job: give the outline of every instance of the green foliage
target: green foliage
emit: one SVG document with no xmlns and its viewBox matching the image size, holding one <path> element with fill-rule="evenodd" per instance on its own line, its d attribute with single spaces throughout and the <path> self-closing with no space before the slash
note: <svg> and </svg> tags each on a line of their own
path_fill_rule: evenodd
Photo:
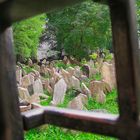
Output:
<svg viewBox="0 0 140 140">
<path fill-rule="evenodd" d="M 109 11 L 107 6 L 103 5 L 99 5 L 94 3 L 90 0 L 89 0 L 82 3 L 71 8 L 67 8 L 61 11 L 59 11 L 48 14 L 49 22 L 49 23 L 55 27 L 58 46 L 61 50 L 64 46 L 65 51 L 69 54 L 72 55 L 78 59 L 85 58 L 87 58 L 89 53 L 93 50 L 95 50 L 98 48 L 102 48 L 107 47 L 110 42 L 110 37 L 111 35 L 110 28 Z"/>
<path fill-rule="evenodd" d="M 81 61 L 81 63 L 82 65 L 87 64 L 87 61 L 84 57 Z"/>
<path fill-rule="evenodd" d="M 48 101 L 41 101 L 41 105 L 46 106 L 50 105 L 50 103 L 52 99 L 52 97 L 50 95 L 47 100 Z M 47 96 L 49 94 L 48 92 Z M 47 92 L 47 91 L 46 90 L 46 92 Z"/>
<path fill-rule="evenodd" d="M 20 57 L 25 59 L 26 58 L 33 57 L 31 58 L 36 58 L 37 52 L 37 48 L 39 44 L 39 39 L 43 30 L 43 26 L 45 23 L 45 15 L 40 15 L 35 17 L 19 22 L 18 22 L 13 25 L 13 29 L 14 41 L 15 51 L 16 55 Z"/>
<path fill-rule="evenodd" d="M 107 61 L 111 61 L 113 59 L 113 55 L 111 54 L 107 54 L 105 57 L 106 62 Z"/>
<path fill-rule="evenodd" d="M 90 58 L 94 60 L 96 60 L 98 56 L 98 54 L 96 53 L 91 53 L 93 54 L 89 55 Z"/>
</svg>

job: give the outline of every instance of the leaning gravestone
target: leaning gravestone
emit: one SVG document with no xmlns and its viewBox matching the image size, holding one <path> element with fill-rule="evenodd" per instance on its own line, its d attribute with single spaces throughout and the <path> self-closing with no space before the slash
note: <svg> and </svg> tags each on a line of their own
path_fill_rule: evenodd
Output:
<svg viewBox="0 0 140 140">
<path fill-rule="evenodd" d="M 89 97 L 91 97 L 91 92 L 90 91 L 84 83 L 82 83 L 81 86 L 82 93 L 88 96 Z"/>
<path fill-rule="evenodd" d="M 115 72 L 115 68 L 114 64 L 110 64 L 106 62 L 104 62 L 101 70 L 101 73 L 104 81 L 110 85 L 111 89 L 115 88 L 116 86 L 116 79 Z"/>
<path fill-rule="evenodd" d="M 30 83 L 33 84 L 35 80 L 35 76 L 34 73 L 30 72 L 32 73 L 27 74 L 29 75 Z"/>
<path fill-rule="evenodd" d="M 70 74 L 72 77 L 74 74 L 75 69 L 72 67 L 68 67 L 67 70 Z"/>
<path fill-rule="evenodd" d="M 27 89 L 22 87 L 18 87 L 19 97 L 20 99 L 25 101 L 29 102 L 30 98 L 30 97 L 29 93 Z"/>
<path fill-rule="evenodd" d="M 105 103 L 106 101 L 106 96 L 102 90 L 100 90 L 96 95 L 96 101 L 99 103 Z"/>
<path fill-rule="evenodd" d="M 91 96 L 94 97 L 96 97 L 96 94 L 102 90 L 103 90 L 103 86 L 102 81 L 91 81 L 90 84 L 90 88 L 89 88 L 91 92 Z"/>
<path fill-rule="evenodd" d="M 22 87 L 27 88 L 28 88 L 29 85 L 31 85 L 30 76 L 29 75 L 25 75 L 21 80 L 21 83 Z"/>
<path fill-rule="evenodd" d="M 79 66 L 77 66 L 73 69 L 75 69 L 74 74 L 75 77 L 79 79 L 81 77 L 82 73 Z"/>
<path fill-rule="evenodd" d="M 63 79 L 61 79 L 55 84 L 54 88 L 53 99 L 53 101 L 52 101 L 54 105 L 59 105 L 57 104 L 63 103 L 65 95 L 67 89 L 67 85 Z"/>
<path fill-rule="evenodd" d="M 22 73 L 22 69 L 18 66 L 17 65 L 16 74 L 16 79 L 19 84 L 20 85 L 21 85 Z"/>
<path fill-rule="evenodd" d="M 103 86 L 103 82 L 101 81 L 92 81 L 90 84 L 90 89 L 92 97 L 95 98 L 97 102 L 101 103 L 105 103 L 106 101 L 106 96 L 103 91 L 104 87 Z"/>
<path fill-rule="evenodd" d="M 42 83 L 40 79 L 36 79 L 38 80 L 34 81 L 33 88 L 34 94 L 43 94 L 44 92 L 43 93 L 43 88 Z"/>
<path fill-rule="evenodd" d="M 80 93 L 80 94 L 68 103 L 68 108 L 73 109 L 80 110 L 82 110 L 86 107 L 84 107 L 86 104 L 88 99 L 86 95 Z"/>
<path fill-rule="evenodd" d="M 84 75 L 86 75 L 89 79 L 90 70 L 90 66 L 86 64 L 82 66 L 82 70 Z"/>
</svg>

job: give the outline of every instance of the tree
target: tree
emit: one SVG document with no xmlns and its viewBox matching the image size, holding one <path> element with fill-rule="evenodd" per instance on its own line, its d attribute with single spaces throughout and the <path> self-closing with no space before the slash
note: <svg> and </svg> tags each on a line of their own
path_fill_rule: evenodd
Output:
<svg viewBox="0 0 140 140">
<path fill-rule="evenodd" d="M 22 60 L 30 57 L 31 58 L 36 58 L 38 45 L 39 45 L 39 39 L 42 33 L 43 29 L 43 25 L 45 25 L 45 19 L 46 15 L 43 14 L 23 21 L 15 23 L 13 26 L 14 43 L 15 48 L 15 52 L 17 56 L 18 59 L 22 59 Z"/>
<path fill-rule="evenodd" d="M 111 33 L 109 15 L 109 11 L 107 6 L 103 5 L 99 5 L 94 3 L 90 0 L 89 0 L 82 3 L 71 8 L 67 8 L 61 11 L 54 12 L 47 14 L 49 19 L 49 23 L 54 26 L 54 27 L 56 31 L 56 36 L 59 50 L 60 49 L 64 48 L 64 50 L 70 55 L 72 55 L 78 59 L 85 58 L 87 58 L 89 53 L 98 48 L 103 48 L 108 47 L 111 41 Z"/>
</svg>

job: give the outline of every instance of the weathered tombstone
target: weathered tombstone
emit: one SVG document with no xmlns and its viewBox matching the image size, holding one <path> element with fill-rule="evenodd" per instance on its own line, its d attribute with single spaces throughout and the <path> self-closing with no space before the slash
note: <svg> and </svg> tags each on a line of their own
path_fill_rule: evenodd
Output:
<svg viewBox="0 0 140 140">
<path fill-rule="evenodd" d="M 102 90 L 103 90 L 103 86 L 102 81 L 91 81 L 90 86 L 89 88 L 91 92 L 91 96 L 94 97 L 96 97 L 96 94 Z"/>
<path fill-rule="evenodd" d="M 100 72 L 102 68 L 103 64 L 103 58 L 99 58 L 98 57 L 96 66 L 98 71 L 99 72 Z"/>
<path fill-rule="evenodd" d="M 52 89 L 54 89 L 55 84 L 55 80 L 54 77 L 52 77 L 49 82 Z"/>
<path fill-rule="evenodd" d="M 53 77 L 55 72 L 56 72 L 56 69 L 53 67 L 49 69 L 49 74 L 50 72 L 51 77 Z"/>
<path fill-rule="evenodd" d="M 41 76 L 45 76 L 46 72 L 46 70 L 45 65 L 41 65 L 43 66 L 40 66 L 40 74 Z"/>
<path fill-rule="evenodd" d="M 104 86 L 103 88 L 103 82 L 101 81 L 92 81 L 90 84 L 90 89 L 92 97 L 94 97 L 95 98 L 97 102 L 101 103 L 105 103 L 106 99 L 106 96 L 103 91 Z"/>
<path fill-rule="evenodd" d="M 77 66 L 73 69 L 75 69 L 74 74 L 75 77 L 79 79 L 81 77 L 82 73 L 79 66 Z"/>
<path fill-rule="evenodd" d="M 48 91 L 51 95 L 53 94 L 53 90 L 50 85 L 49 82 L 49 80 L 43 80 L 42 85 L 43 83 L 43 89 Z"/>
<path fill-rule="evenodd" d="M 98 70 L 92 67 L 91 66 L 89 73 L 89 77 L 93 77 L 92 76 L 97 74 L 98 72 Z"/>
<path fill-rule="evenodd" d="M 46 59 L 45 58 L 42 62 L 42 64 L 46 65 L 47 63 Z"/>
<path fill-rule="evenodd" d="M 68 67 L 67 70 L 70 74 L 72 77 L 74 74 L 75 69 L 72 67 Z"/>
<path fill-rule="evenodd" d="M 34 82 L 33 86 L 34 94 L 43 94 L 44 92 L 43 93 L 43 88 L 42 83 L 40 79 L 38 79 L 35 81 Z"/>
<path fill-rule="evenodd" d="M 33 63 L 31 59 L 29 57 L 28 62 L 28 66 L 32 67 L 33 65 Z"/>
<path fill-rule="evenodd" d="M 29 75 L 24 75 L 26 76 L 22 77 L 21 82 L 22 87 L 27 88 L 28 88 L 29 85 L 31 85 L 31 83 Z"/>
<path fill-rule="evenodd" d="M 70 76 L 69 72 L 63 69 L 61 69 L 61 74 L 64 78 L 68 78 Z"/>
<path fill-rule="evenodd" d="M 65 95 L 67 89 L 67 85 L 63 79 L 61 79 L 55 84 L 54 88 L 53 99 L 53 104 L 57 105 L 61 103 L 63 103 Z"/>
<path fill-rule="evenodd" d="M 79 80 L 85 82 L 83 81 L 88 81 L 88 77 L 85 75 L 81 75 L 81 76 Z"/>
<path fill-rule="evenodd" d="M 27 87 L 27 88 L 29 92 L 30 95 L 33 95 L 34 94 L 33 85 L 34 84 L 32 84 Z"/>
<path fill-rule="evenodd" d="M 21 85 L 22 73 L 22 69 L 18 66 L 17 65 L 16 72 L 16 79 L 19 84 L 20 85 Z"/>
<path fill-rule="evenodd" d="M 115 68 L 114 64 L 110 64 L 106 62 L 104 62 L 102 68 L 101 73 L 104 81 L 110 85 L 111 89 L 115 88 L 116 86 L 116 79 L 115 72 Z"/>
<path fill-rule="evenodd" d="M 91 97 L 91 92 L 90 91 L 84 83 L 82 83 L 81 86 L 82 93 L 88 96 L 89 97 Z"/>
<path fill-rule="evenodd" d="M 82 68 L 83 74 L 87 76 L 88 78 L 90 74 L 90 66 L 89 66 L 86 64 L 82 66 Z"/>
<path fill-rule="evenodd" d="M 87 96 L 83 94 L 80 93 L 80 94 L 68 103 L 68 108 L 79 110 L 81 110 L 85 109 L 84 105 L 85 106 L 87 102 Z"/>
<path fill-rule="evenodd" d="M 40 66 L 36 64 L 32 65 L 34 66 L 34 68 L 36 71 L 40 71 Z"/>
<path fill-rule="evenodd" d="M 104 93 L 108 93 L 112 91 L 112 90 L 109 84 L 104 81 L 102 81 L 103 85 L 103 89 Z"/>
<path fill-rule="evenodd" d="M 81 91 L 80 85 L 80 81 L 78 80 L 79 79 L 74 76 L 73 75 L 70 79 L 70 82 L 72 83 L 69 83 L 72 87 L 73 88 L 77 90 Z"/>
<path fill-rule="evenodd" d="M 55 80 L 55 82 L 59 81 L 62 77 L 58 72 L 55 72 L 53 76 L 53 77 Z"/>
<path fill-rule="evenodd" d="M 27 89 L 22 87 L 18 87 L 19 98 L 22 100 L 29 102 L 30 98 L 30 97 L 29 93 Z"/>
<path fill-rule="evenodd" d="M 34 70 L 31 72 L 35 74 L 34 75 L 35 80 L 39 78 L 40 78 L 40 74 L 39 71 L 35 70 Z"/>
<path fill-rule="evenodd" d="M 94 68 L 94 62 L 91 58 L 89 62 L 86 63 L 92 68 Z"/>
<path fill-rule="evenodd" d="M 96 95 L 96 101 L 100 103 L 105 103 L 106 101 L 106 96 L 102 90 L 100 90 Z"/>
<path fill-rule="evenodd" d="M 35 74 L 31 72 L 31 73 L 28 74 L 31 84 L 33 84 L 35 80 Z"/>
<path fill-rule="evenodd" d="M 40 99 L 38 94 L 35 94 L 31 95 L 31 96 L 29 100 L 30 103 L 40 103 Z"/>
</svg>

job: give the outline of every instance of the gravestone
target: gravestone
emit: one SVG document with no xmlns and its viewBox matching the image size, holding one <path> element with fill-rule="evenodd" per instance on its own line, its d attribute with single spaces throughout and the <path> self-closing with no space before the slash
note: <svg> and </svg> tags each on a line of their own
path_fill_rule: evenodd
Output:
<svg viewBox="0 0 140 140">
<path fill-rule="evenodd" d="M 61 79 L 55 84 L 54 88 L 53 99 L 53 101 L 52 101 L 54 105 L 59 105 L 57 104 L 63 103 L 65 95 L 67 89 L 67 85 L 64 80 L 65 79 Z"/>
<path fill-rule="evenodd" d="M 18 88 L 19 98 L 22 100 L 29 102 L 30 98 L 30 96 L 27 88 L 19 87 Z"/>
<path fill-rule="evenodd" d="M 22 69 L 18 66 L 17 65 L 16 72 L 16 79 L 19 85 L 21 85 L 22 73 Z"/>
<path fill-rule="evenodd" d="M 35 80 L 33 86 L 34 94 L 44 94 L 43 89 L 42 83 L 40 79 L 36 79 L 38 80 Z"/>
<path fill-rule="evenodd" d="M 84 83 L 82 83 L 81 86 L 82 93 L 88 96 L 89 97 L 91 97 L 91 92 L 90 91 Z"/>
<path fill-rule="evenodd" d="M 112 89 L 116 87 L 116 81 L 115 68 L 114 64 L 110 64 L 106 62 L 104 62 L 101 70 L 101 73 L 104 81 L 110 85 L 111 89 Z"/>
<path fill-rule="evenodd" d="M 26 76 L 22 77 L 21 82 L 22 87 L 27 88 L 28 88 L 29 84 L 30 86 L 31 84 L 30 76 L 28 75 L 24 75 Z"/>
<path fill-rule="evenodd" d="M 84 105 L 85 106 L 87 102 L 87 100 L 88 100 L 86 95 L 80 93 L 80 94 L 68 103 L 68 108 L 72 109 L 81 110 L 85 109 Z"/>
</svg>

